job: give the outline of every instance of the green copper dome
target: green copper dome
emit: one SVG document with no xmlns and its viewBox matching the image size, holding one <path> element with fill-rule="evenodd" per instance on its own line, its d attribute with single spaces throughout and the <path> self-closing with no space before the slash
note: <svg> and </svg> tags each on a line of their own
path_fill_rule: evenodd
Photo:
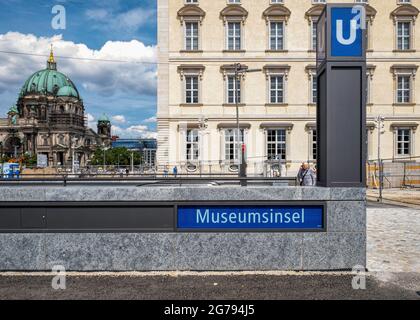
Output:
<svg viewBox="0 0 420 320">
<path fill-rule="evenodd" d="M 57 95 L 58 96 L 74 97 L 79 98 L 79 95 L 77 91 L 71 86 L 66 86 L 62 87 L 58 90 Z"/>
<path fill-rule="evenodd" d="M 12 105 L 14 106 L 10 107 L 8 114 L 16 114 L 20 113 L 18 111 L 18 109 L 16 105 Z"/>
<path fill-rule="evenodd" d="M 48 95 L 57 95 L 61 91 L 61 96 L 69 96 L 73 97 L 80 98 L 77 89 L 71 80 L 65 75 L 55 70 L 46 69 L 37 72 L 32 75 L 25 83 L 21 91 L 21 96 L 32 93 Z"/>
<path fill-rule="evenodd" d="M 47 68 L 39 71 L 30 76 L 22 88 L 20 93 L 20 97 L 30 94 L 50 95 L 63 96 L 74 97 L 80 99 L 80 96 L 76 87 L 72 81 L 68 77 L 62 73 L 57 71 L 57 67 L 52 51 L 50 57 L 47 63 Z"/>
<path fill-rule="evenodd" d="M 110 122 L 110 121 L 109 117 L 105 114 L 101 114 L 103 115 L 98 119 L 98 122 Z"/>
</svg>

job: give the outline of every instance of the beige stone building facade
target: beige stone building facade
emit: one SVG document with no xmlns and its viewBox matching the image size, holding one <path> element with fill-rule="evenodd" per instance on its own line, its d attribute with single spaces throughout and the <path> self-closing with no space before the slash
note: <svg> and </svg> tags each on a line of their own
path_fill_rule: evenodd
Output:
<svg viewBox="0 0 420 320">
<path fill-rule="evenodd" d="M 316 36 L 315 23 L 326 1 L 304 0 L 158 0 L 158 36 L 159 56 L 158 79 L 158 165 L 172 167 L 177 165 L 180 172 L 199 172 L 226 173 L 235 172 L 241 143 L 244 139 L 249 175 L 275 175 L 280 171 L 282 175 L 295 176 L 300 162 L 316 160 L 316 113 L 315 50 Z M 420 82 L 415 80 L 420 60 L 420 32 L 417 21 L 420 5 L 420 0 L 371 0 L 347 2 L 366 3 L 368 39 L 368 98 L 367 104 L 368 122 L 368 157 L 372 160 L 378 157 L 378 131 L 375 120 L 379 116 L 384 118 L 381 139 L 381 157 L 398 161 L 420 156 L 420 141 L 418 127 L 420 120 L 419 90 Z M 240 91 L 239 97 L 234 89 L 236 84 L 232 66 L 239 62 L 243 68 L 262 70 L 242 75 L 238 84 Z M 238 99 L 240 114 L 240 134 L 236 128 L 236 99 Z M 328 0 L 329 4 L 343 1 Z"/>
</svg>

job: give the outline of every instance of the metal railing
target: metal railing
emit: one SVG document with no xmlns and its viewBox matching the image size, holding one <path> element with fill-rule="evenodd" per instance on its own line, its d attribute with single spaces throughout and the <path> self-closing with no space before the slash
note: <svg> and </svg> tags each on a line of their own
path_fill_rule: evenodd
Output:
<svg viewBox="0 0 420 320">
<path fill-rule="evenodd" d="M 296 178 L 260 178 L 256 177 L 238 178 L 237 175 L 229 176 L 222 176 L 218 175 L 202 177 L 204 176 L 179 175 L 175 176 L 149 175 L 138 176 L 134 175 L 121 175 L 117 176 L 109 175 L 82 176 L 78 175 L 44 175 L 36 176 L 32 175 L 28 176 L 20 174 L 19 178 L 0 179 L 0 186 L 39 185 L 61 185 L 65 186 L 70 185 L 135 185 L 139 186 L 186 185 L 239 185 L 260 185 L 297 186 Z"/>
</svg>

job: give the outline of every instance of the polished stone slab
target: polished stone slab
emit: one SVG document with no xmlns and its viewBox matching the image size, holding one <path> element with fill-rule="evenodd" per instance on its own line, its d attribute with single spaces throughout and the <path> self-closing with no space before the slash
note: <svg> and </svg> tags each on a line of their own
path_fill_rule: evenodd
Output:
<svg viewBox="0 0 420 320">
<path fill-rule="evenodd" d="M 66 270 L 79 271 L 223 271 L 256 270 L 332 270 L 351 269 L 357 265 L 366 265 L 366 234 L 361 232 L 337 233 L 246 233 L 228 234 L 224 233 L 150 234 L 77 234 L 73 233 L 57 234 L 2 234 L 3 244 L 0 248 L 0 271 L 21 270 L 48 271 L 57 265 L 64 266 Z"/>
<path fill-rule="evenodd" d="M 0 202 L 61 201 L 178 201 L 290 201 L 328 201 L 332 200 L 339 201 L 364 201 L 366 197 L 366 193 L 365 189 L 355 188 L 332 188 L 310 187 L 305 188 L 297 187 L 278 187 L 256 186 L 249 187 L 229 186 L 223 186 L 155 187 L 117 186 L 52 186 L 48 187 L 30 186 L 1 186 Z"/>
<path fill-rule="evenodd" d="M 345 270 L 352 269 L 356 266 L 366 266 L 366 233 L 358 233 L 353 232 L 349 233 L 330 233 L 304 234 L 303 244 L 302 265 L 305 270 Z"/>
</svg>

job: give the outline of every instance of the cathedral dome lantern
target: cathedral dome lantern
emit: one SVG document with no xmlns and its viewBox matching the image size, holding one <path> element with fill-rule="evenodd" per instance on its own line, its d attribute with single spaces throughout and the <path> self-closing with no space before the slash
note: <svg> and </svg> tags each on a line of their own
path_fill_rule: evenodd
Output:
<svg viewBox="0 0 420 320">
<path fill-rule="evenodd" d="M 54 56 L 52 45 L 51 46 L 50 56 L 47 62 L 47 69 L 52 70 L 57 70 L 57 66 Z"/>
</svg>

